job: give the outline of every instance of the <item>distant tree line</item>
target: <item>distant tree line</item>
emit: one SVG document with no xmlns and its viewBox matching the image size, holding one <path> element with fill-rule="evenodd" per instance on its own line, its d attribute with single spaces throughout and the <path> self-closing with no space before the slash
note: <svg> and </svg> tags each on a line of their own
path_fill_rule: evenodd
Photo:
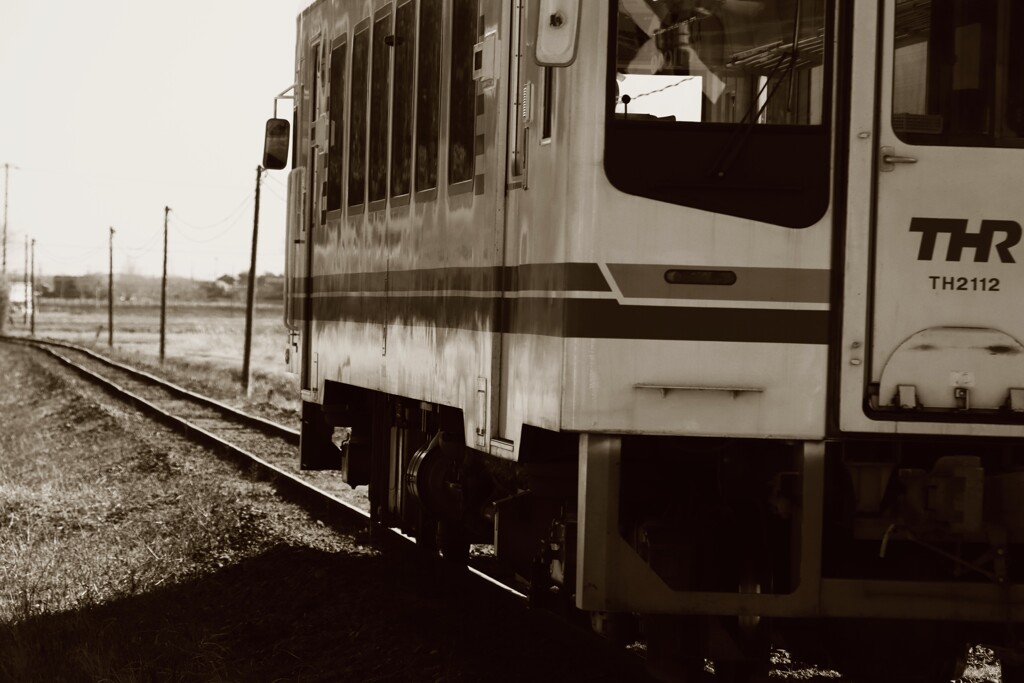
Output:
<svg viewBox="0 0 1024 683">
<path fill-rule="evenodd" d="M 185 301 L 189 302 L 209 300 L 232 301 L 245 301 L 248 273 L 241 273 L 236 276 L 227 274 L 211 281 L 203 281 L 177 277 L 167 278 L 167 297 L 169 301 Z M 45 298 L 98 300 L 107 301 L 107 274 L 90 274 L 81 276 L 53 276 L 49 283 L 43 282 L 38 285 L 38 295 Z M 114 274 L 114 296 L 118 301 L 159 302 L 161 293 L 161 278 L 131 274 Z M 262 301 L 284 301 L 284 276 L 269 273 L 257 276 L 257 300 Z"/>
</svg>

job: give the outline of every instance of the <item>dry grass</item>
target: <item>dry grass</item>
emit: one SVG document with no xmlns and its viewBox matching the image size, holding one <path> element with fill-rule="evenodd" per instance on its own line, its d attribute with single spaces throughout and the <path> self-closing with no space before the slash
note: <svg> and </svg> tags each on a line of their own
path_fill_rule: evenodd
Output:
<svg viewBox="0 0 1024 683">
<path fill-rule="evenodd" d="M 0 398 L 3 428 L 0 432 L 0 618 L 0 681 L 103 680 L 113 660 L 128 667 L 107 680 L 141 680 L 130 672 L 153 668 L 124 651 L 134 638 L 132 623 L 109 623 L 111 612 L 98 607 L 146 598 L 146 613 L 154 617 L 175 607 L 152 596 L 162 590 L 195 582 L 286 545 L 333 552 L 342 546 L 339 539 L 311 524 L 302 512 L 280 502 L 268 486 L 241 478 L 227 465 L 192 452 L 192 448 L 161 428 L 141 427 L 137 416 L 117 411 L 91 399 L 77 397 L 64 380 L 24 364 L 4 363 L 8 390 Z M 227 665 L 217 659 L 217 634 L 164 632 L 165 644 L 188 651 L 189 670 L 200 679 L 217 680 Z M 74 632 L 73 651 L 65 651 L 67 634 Z"/>
</svg>

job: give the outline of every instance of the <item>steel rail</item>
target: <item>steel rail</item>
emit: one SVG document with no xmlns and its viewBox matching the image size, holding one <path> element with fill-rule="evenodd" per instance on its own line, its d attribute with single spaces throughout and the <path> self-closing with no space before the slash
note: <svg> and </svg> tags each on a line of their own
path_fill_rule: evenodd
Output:
<svg viewBox="0 0 1024 683">
<path fill-rule="evenodd" d="M 227 457 L 242 468 L 251 468 L 257 478 L 269 481 L 283 497 L 299 504 L 308 510 L 345 526 L 369 522 L 369 512 L 338 498 L 296 475 L 188 421 L 169 412 L 111 380 L 74 361 L 51 347 L 65 347 L 84 353 L 110 366 L 129 371 L 133 376 L 166 388 L 170 385 L 159 378 L 112 361 L 82 348 L 60 342 L 33 340 L 11 337 L 0 337 L 0 341 L 12 342 L 35 348 L 50 355 L 102 388 L 110 395 L 133 405 L 143 413 Z M 216 401 L 176 386 L 172 391 L 184 399 L 196 401 L 225 412 L 231 417 L 247 422 L 261 430 L 273 431 L 276 436 L 294 435 L 297 443 L 298 433 L 269 421 L 249 415 Z"/>
<path fill-rule="evenodd" d="M 70 343 L 54 340 L 32 339 L 20 337 L 0 336 L 0 340 L 31 346 L 65 348 L 84 354 L 101 363 L 129 374 L 142 381 L 153 383 L 183 399 L 204 405 L 274 436 L 280 437 L 292 445 L 298 445 L 300 436 L 298 431 L 260 417 L 249 414 L 216 400 L 189 390 L 166 380 L 131 366 L 121 363 L 87 348 Z"/>
</svg>

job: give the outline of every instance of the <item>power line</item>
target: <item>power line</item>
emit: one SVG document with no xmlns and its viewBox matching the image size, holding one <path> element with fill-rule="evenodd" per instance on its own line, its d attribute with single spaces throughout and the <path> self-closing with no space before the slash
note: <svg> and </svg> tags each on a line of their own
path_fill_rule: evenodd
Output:
<svg viewBox="0 0 1024 683">
<path fill-rule="evenodd" d="M 183 219 L 179 216 L 176 210 L 173 215 L 175 223 L 180 223 L 189 228 L 200 230 L 206 230 L 222 224 L 233 218 L 237 220 L 236 214 L 246 207 L 253 199 L 253 194 L 251 191 L 225 218 L 206 225 L 197 225 Z"/>
<path fill-rule="evenodd" d="M 263 190 L 265 190 L 282 202 L 287 204 L 287 200 L 270 187 L 268 186 L 264 186 Z"/>
<path fill-rule="evenodd" d="M 282 188 L 282 189 L 287 190 L 287 185 L 274 176 L 275 175 L 267 174 L 265 177 Z"/>
<path fill-rule="evenodd" d="M 233 229 L 244 214 L 244 212 L 240 212 L 235 215 L 234 219 L 221 230 L 212 236 L 208 236 L 204 239 L 195 238 L 182 231 L 178 230 L 178 226 L 172 221 L 172 226 L 181 237 L 190 242 L 196 244 L 208 244 L 216 241 L 222 238 Z"/>
<path fill-rule="evenodd" d="M 634 101 L 643 97 L 655 94 L 683 84 L 695 78 L 695 76 L 684 76 L 678 81 L 662 87 L 646 92 L 634 96 L 624 95 L 626 97 L 630 97 L 630 101 Z M 619 97 L 617 101 L 623 103 L 622 97 Z"/>
</svg>

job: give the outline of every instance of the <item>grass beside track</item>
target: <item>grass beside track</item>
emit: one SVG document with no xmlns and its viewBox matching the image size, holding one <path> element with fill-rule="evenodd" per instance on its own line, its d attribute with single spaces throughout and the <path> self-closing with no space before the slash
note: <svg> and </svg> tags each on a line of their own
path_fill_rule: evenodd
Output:
<svg viewBox="0 0 1024 683">
<path fill-rule="evenodd" d="M 373 560 L 375 553 L 316 525 L 300 510 L 278 500 L 268 486 L 241 478 L 233 468 L 199 452 L 175 435 L 77 389 L 63 376 L 41 367 L 27 352 L 0 346 L 0 366 L 4 367 L 6 390 L 0 397 L 0 594 L 0 681 L 149 680 L 163 676 L 201 680 L 237 680 L 246 668 L 232 651 L 239 637 L 218 612 L 237 613 L 245 601 L 266 594 L 264 620 L 283 608 L 278 593 L 293 583 L 279 578 L 315 568 L 343 549 L 347 558 Z M 246 650 L 245 660 L 258 653 Z"/>
</svg>

